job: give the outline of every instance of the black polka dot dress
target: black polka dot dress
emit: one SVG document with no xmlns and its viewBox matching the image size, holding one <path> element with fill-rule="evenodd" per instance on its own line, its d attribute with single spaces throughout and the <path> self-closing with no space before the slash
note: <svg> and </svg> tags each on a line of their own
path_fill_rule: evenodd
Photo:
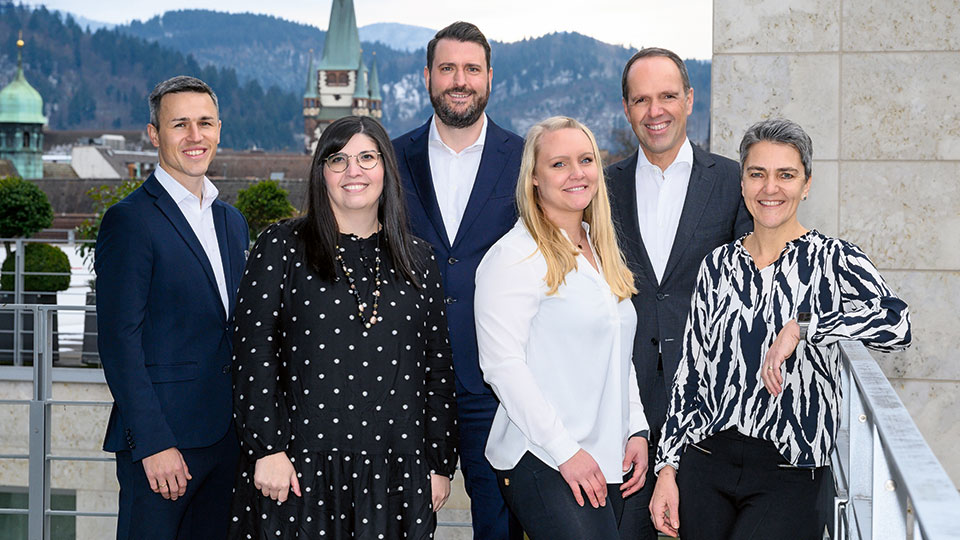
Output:
<svg viewBox="0 0 960 540">
<path fill-rule="evenodd" d="M 288 221 L 269 227 L 259 238 L 250 255 L 239 290 L 234 341 L 234 411 L 242 448 L 241 470 L 235 483 L 230 539 L 302 538 L 387 540 L 432 538 L 437 523 L 431 502 L 430 473 L 453 476 L 457 459 L 454 381 L 439 272 L 433 256 L 420 240 L 421 289 L 405 279 L 383 247 L 386 237 L 379 233 L 365 239 L 340 234 L 339 241 L 343 261 L 353 276 L 358 294 L 368 305 L 364 312 L 369 317 L 374 299 L 376 254 L 380 254 L 381 291 L 377 309 L 380 320 L 367 328 L 358 316 L 358 304 L 340 267 L 336 282 L 323 281 L 310 269 L 294 226 Z M 263 496 L 252 483 L 256 459 L 284 450 L 297 471 L 302 497 L 293 494 L 282 504 Z"/>
</svg>

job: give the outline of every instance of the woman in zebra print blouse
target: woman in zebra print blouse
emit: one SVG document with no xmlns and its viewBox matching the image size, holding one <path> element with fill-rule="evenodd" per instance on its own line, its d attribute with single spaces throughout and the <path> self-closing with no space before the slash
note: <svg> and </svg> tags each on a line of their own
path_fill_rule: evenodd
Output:
<svg viewBox="0 0 960 540">
<path fill-rule="evenodd" d="M 657 458 L 658 479 L 649 510 L 658 530 L 676 537 L 682 521 L 683 540 L 734 538 L 786 538 L 804 540 L 818 538 L 816 505 L 820 482 L 826 477 L 839 419 L 840 340 L 859 340 L 880 351 L 904 349 L 912 339 L 907 305 L 894 295 L 869 259 L 856 245 L 802 227 L 796 210 L 811 188 L 812 141 L 799 125 L 780 118 L 757 123 L 746 132 L 740 146 L 742 192 L 754 222 L 754 232 L 713 251 L 701 265 L 684 336 L 683 359 L 674 379 L 672 395 Z"/>
</svg>

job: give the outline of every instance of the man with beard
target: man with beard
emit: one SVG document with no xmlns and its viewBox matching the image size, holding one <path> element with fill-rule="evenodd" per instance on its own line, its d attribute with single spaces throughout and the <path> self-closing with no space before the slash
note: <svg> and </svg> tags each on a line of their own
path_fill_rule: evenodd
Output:
<svg viewBox="0 0 960 540">
<path fill-rule="evenodd" d="M 393 140 L 407 199 L 409 214 L 414 233 L 432 244 L 440 263 L 456 378 L 461 467 L 471 504 L 474 538 L 483 540 L 522 539 L 520 527 L 504 503 L 492 468 L 484 456 L 484 449 L 498 403 L 489 386 L 485 384 L 479 368 L 474 317 L 475 271 L 486 251 L 517 222 L 514 193 L 520 165 L 523 140 L 515 134 L 499 127 L 484 114 L 492 79 L 489 44 L 478 28 L 471 23 L 457 22 L 439 31 L 427 46 L 427 63 L 423 74 L 435 113 L 426 124 Z"/>
</svg>

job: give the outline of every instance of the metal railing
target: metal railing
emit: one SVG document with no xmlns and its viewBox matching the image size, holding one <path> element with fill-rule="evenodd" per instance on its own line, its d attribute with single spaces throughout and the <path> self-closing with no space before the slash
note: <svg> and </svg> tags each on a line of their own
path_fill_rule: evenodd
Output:
<svg viewBox="0 0 960 540">
<path fill-rule="evenodd" d="M 7 256 L 6 250 L 0 250 L 0 259 L 13 258 L 13 271 L 0 272 L 6 287 L 0 293 L 0 304 L 29 304 L 92 305 L 95 299 L 94 292 L 90 286 L 94 276 L 77 250 L 81 245 L 92 244 L 94 240 L 77 239 L 73 229 L 45 229 L 42 234 L 43 238 L 0 238 L 0 244 L 13 247 L 13 252 Z M 53 360 L 56 365 L 77 367 L 86 366 L 100 366 L 96 346 L 96 312 L 92 310 L 84 313 L 67 314 L 52 324 L 53 340 Z M 33 356 L 33 321 L 29 311 L 15 317 L 7 310 L 0 310 L 0 364 L 27 365 Z M 50 244 L 58 247 L 66 254 L 71 266 L 67 272 L 48 272 L 26 271 L 24 254 L 26 245 L 39 243 Z M 28 289 L 29 279 L 35 277 L 67 277 L 69 281 L 66 289 L 59 291 L 40 291 Z"/>
<path fill-rule="evenodd" d="M 832 466 L 836 487 L 833 523 L 828 525 L 830 539 L 865 539 L 960 540 L 960 495 L 920 434 L 912 419 L 870 353 L 858 342 L 841 343 L 843 400 L 840 426 Z M 48 540 L 51 516 L 115 517 L 117 513 L 50 509 L 51 467 L 55 461 L 113 461 L 107 456 L 55 455 L 51 450 L 51 406 L 110 407 L 111 401 L 54 400 L 53 381 L 104 382 L 102 369 L 53 368 L 53 314 L 92 311 L 93 306 L 37 305 L 16 304 L 1 306 L 19 316 L 29 312 L 35 321 L 31 367 L 0 366 L 0 380 L 32 381 L 32 398 L 28 400 L 1 399 L 0 405 L 25 405 L 29 407 L 28 454 L 0 454 L 0 459 L 29 460 L 28 509 L 0 508 L 0 514 L 27 514 L 30 540 Z M 469 521 L 443 520 L 440 527 L 470 527 Z"/>
<path fill-rule="evenodd" d="M 32 313 L 34 324 L 32 358 L 32 398 L 27 400 L 0 399 L 2 405 L 25 405 L 29 406 L 28 454 L 1 454 L 2 459 L 28 460 L 28 509 L 10 508 L 0 508 L 0 514 L 26 514 L 28 518 L 28 540 L 48 540 L 50 531 L 50 516 L 116 517 L 116 512 L 99 512 L 68 510 L 55 510 L 51 508 L 51 464 L 56 461 L 88 461 L 111 462 L 114 458 L 104 456 L 56 455 L 51 452 L 51 407 L 58 405 L 106 407 L 112 406 L 112 401 L 55 400 L 53 396 L 54 370 L 53 366 L 52 345 L 54 337 L 52 329 L 54 313 L 65 311 L 89 311 L 94 307 L 78 306 L 7 304 L 2 308 L 12 310 L 17 319 L 25 312 Z M 88 382 L 103 382 L 102 370 L 84 370 L 92 376 Z M 14 367 L 0 368 L 0 370 L 12 370 L 13 379 L 18 379 L 18 372 L 26 368 Z"/>
<path fill-rule="evenodd" d="M 877 539 L 960 540 L 960 495 L 922 436 L 888 380 L 865 347 L 860 342 L 842 342 L 841 346 L 844 398 L 841 411 L 841 421 L 832 465 L 836 486 L 836 498 L 832 538 L 864 540 Z"/>
</svg>

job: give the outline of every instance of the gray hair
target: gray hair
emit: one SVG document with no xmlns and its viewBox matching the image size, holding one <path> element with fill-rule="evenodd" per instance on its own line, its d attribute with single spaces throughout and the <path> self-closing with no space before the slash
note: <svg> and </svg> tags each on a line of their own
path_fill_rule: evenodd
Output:
<svg viewBox="0 0 960 540">
<path fill-rule="evenodd" d="M 741 141 L 739 150 L 741 174 L 742 174 L 749 151 L 754 144 L 763 141 L 789 145 L 796 149 L 799 154 L 804 169 L 805 179 L 810 179 L 812 172 L 812 163 L 813 147 L 811 138 L 798 124 L 790 120 L 781 118 L 762 120 L 748 128 Z"/>
<path fill-rule="evenodd" d="M 683 88 L 685 94 L 689 93 L 691 86 L 688 71 L 683 60 L 677 54 L 670 50 L 656 47 L 649 47 L 640 50 L 633 55 L 627 62 L 623 70 L 621 79 L 622 95 L 624 100 L 629 100 L 628 73 L 635 62 L 643 58 L 654 57 L 662 57 L 670 59 L 677 67 L 681 77 Z"/>
<path fill-rule="evenodd" d="M 150 123 L 155 127 L 159 128 L 158 121 L 158 112 L 161 100 L 165 95 L 174 93 L 189 92 L 205 93 L 210 96 L 217 110 L 218 117 L 219 115 L 219 106 L 218 99 L 212 88 L 201 80 L 194 77 L 181 75 L 170 78 L 157 84 L 150 94 L 148 99 L 150 118 Z"/>
</svg>

